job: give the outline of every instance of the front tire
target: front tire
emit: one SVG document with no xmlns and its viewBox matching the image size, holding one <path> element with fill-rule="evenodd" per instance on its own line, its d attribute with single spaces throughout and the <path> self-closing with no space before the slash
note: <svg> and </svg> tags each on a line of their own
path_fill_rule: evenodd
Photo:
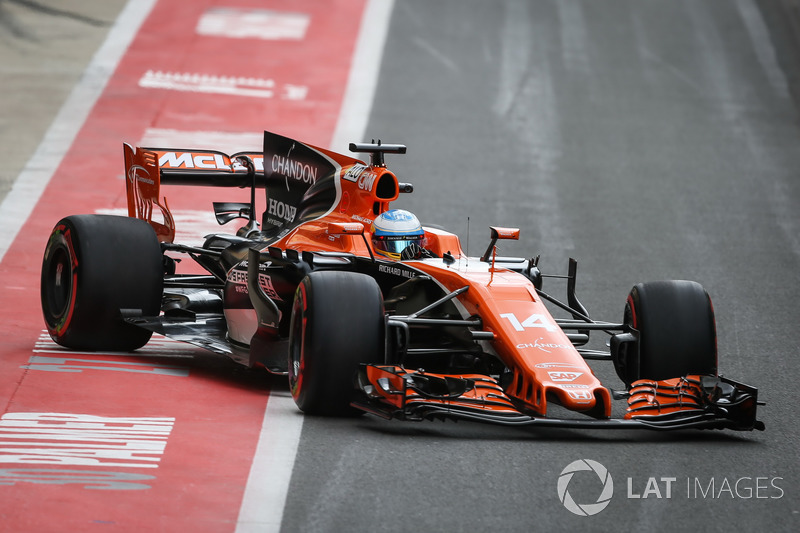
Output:
<svg viewBox="0 0 800 533">
<path fill-rule="evenodd" d="M 120 314 L 121 309 L 140 310 L 145 317 L 159 315 L 163 286 L 163 272 L 161 247 L 153 229 L 144 221 L 132 218 L 106 215 L 77 215 L 66 217 L 57 223 L 50 236 L 44 253 L 40 283 L 42 309 L 48 332 L 55 342 L 69 349 L 92 351 L 132 351 L 149 342 L 151 332 L 124 322 Z"/>
<path fill-rule="evenodd" d="M 306 414 L 329 416 L 351 416 L 361 413 L 349 405 L 354 391 L 353 379 L 360 363 L 383 362 L 385 350 L 385 326 L 383 301 L 380 289 L 374 279 L 361 273 L 330 271 L 311 272 L 299 285 L 295 295 L 291 319 L 289 353 L 289 385 L 296 404 Z"/>
<path fill-rule="evenodd" d="M 685 376 L 690 374 L 717 375 L 717 348 L 714 310 L 709 295 L 700 284 L 692 281 L 672 280 L 655 282 L 641 283 L 633 287 L 629 295 L 624 315 L 624 322 L 639 333 L 638 361 L 630 360 L 616 370 L 627 386 L 639 379 L 661 380 Z"/>
</svg>

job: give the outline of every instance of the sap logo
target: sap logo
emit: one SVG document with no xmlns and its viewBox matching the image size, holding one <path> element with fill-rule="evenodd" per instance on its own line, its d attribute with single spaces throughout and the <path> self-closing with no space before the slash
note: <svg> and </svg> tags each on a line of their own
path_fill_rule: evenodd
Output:
<svg viewBox="0 0 800 533">
<path fill-rule="evenodd" d="M 549 331 L 556 331 L 558 327 L 549 322 L 546 316 L 541 314 L 533 314 L 521 322 L 514 313 L 506 313 L 499 316 L 510 321 L 516 331 L 521 332 L 528 328 L 543 328 Z"/>
<path fill-rule="evenodd" d="M 195 154 L 187 152 L 180 153 L 174 152 L 164 152 L 159 159 L 159 166 L 167 168 L 191 168 L 221 170 L 230 170 L 229 160 L 224 154 L 218 153 L 197 153 Z"/>
<path fill-rule="evenodd" d="M 268 214 L 276 216 L 288 222 L 292 222 L 296 214 L 296 207 L 288 205 L 282 202 L 272 199 L 268 199 Z"/>
<path fill-rule="evenodd" d="M 575 372 L 553 371 L 547 371 L 548 375 L 553 382 L 571 382 L 584 374 L 581 372 Z"/>
</svg>

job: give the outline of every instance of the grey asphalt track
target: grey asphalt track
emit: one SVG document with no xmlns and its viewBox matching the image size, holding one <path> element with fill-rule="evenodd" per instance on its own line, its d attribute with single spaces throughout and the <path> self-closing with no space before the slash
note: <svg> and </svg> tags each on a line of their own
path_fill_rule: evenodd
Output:
<svg viewBox="0 0 800 533">
<path fill-rule="evenodd" d="M 541 267 L 547 272 L 565 274 L 568 256 L 579 259 L 578 294 L 595 318 L 619 321 L 629 289 L 640 280 L 695 279 L 712 295 L 717 315 L 721 373 L 759 387 L 768 404 L 760 413 L 768 428 L 765 433 L 682 432 L 666 434 L 564 430 L 516 430 L 467 424 L 387 422 L 367 417 L 351 422 L 306 418 L 284 518 L 285 531 L 613 531 L 693 529 L 703 531 L 797 531 L 800 527 L 797 403 L 792 399 L 798 382 L 797 273 L 800 266 L 800 130 L 794 93 L 796 48 L 779 3 L 738 1 L 644 1 L 563 2 L 421 0 L 396 3 L 367 136 L 408 144 L 408 155 L 386 157 L 400 178 L 415 183 L 415 193 L 398 204 L 417 213 L 424 222 L 440 224 L 468 237 L 473 256 L 486 248 L 489 224 L 522 227 L 521 240 L 500 250 L 508 255 L 542 255 Z M 607 508 L 593 517 L 574 516 L 561 504 L 557 490 L 558 476 L 570 462 L 586 458 L 604 464 L 614 481 L 614 495 Z M 586 471 L 569 483 L 569 492 L 577 503 L 594 503 L 601 492 L 598 477 Z M 596 375 L 613 386 L 619 386 L 610 365 L 594 364 Z M 563 297 L 563 286 L 546 279 L 546 291 Z"/>
<path fill-rule="evenodd" d="M 422 219 L 457 231 L 475 256 L 488 243 L 488 224 L 522 227 L 521 240 L 500 250 L 509 255 L 542 255 L 542 268 L 548 273 L 564 273 L 568 256 L 580 260 L 578 294 L 595 318 L 618 320 L 632 284 L 651 279 L 693 279 L 702 282 L 713 298 L 717 315 L 721 373 L 761 388 L 766 433 L 695 432 L 654 433 L 510 429 L 466 423 L 399 423 L 364 417 L 353 420 L 306 418 L 284 517 L 284 531 L 609 531 L 613 530 L 800 531 L 800 475 L 796 388 L 800 380 L 797 306 L 800 263 L 800 124 L 798 120 L 798 42 L 787 2 L 606 0 L 602 1 L 397 0 L 367 136 L 408 144 L 408 155 L 386 157 L 401 179 L 416 184 L 416 193 L 399 201 Z M 0 2 L 0 153 L 3 158 L 0 198 L 26 162 L 124 2 L 37 2 L 80 17 L 35 10 L 29 2 Z M 557 485 L 562 469 L 579 458 L 604 464 L 614 481 L 614 495 L 607 508 L 595 516 L 575 517 L 560 503 Z M 570 495 L 579 503 L 594 503 L 601 482 L 584 471 L 569 484 Z M 611 367 L 595 364 L 597 376 L 617 386 Z M 559 296 L 564 289 L 548 279 L 545 290 Z"/>
</svg>

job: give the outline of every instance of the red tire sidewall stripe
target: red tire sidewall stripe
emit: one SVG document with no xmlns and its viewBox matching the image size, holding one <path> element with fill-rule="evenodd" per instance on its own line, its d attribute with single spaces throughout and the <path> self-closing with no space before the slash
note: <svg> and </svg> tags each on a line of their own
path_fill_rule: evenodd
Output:
<svg viewBox="0 0 800 533">
<path fill-rule="evenodd" d="M 636 308 L 634 302 L 633 295 L 631 294 L 627 297 L 627 302 L 631 312 L 632 327 L 635 329 L 638 329 L 637 318 Z"/>
<path fill-rule="evenodd" d="M 71 230 L 64 225 L 58 225 L 52 234 L 55 237 L 60 234 L 58 238 L 63 240 L 69 255 L 68 259 L 71 265 L 72 277 L 71 283 L 70 300 L 65 316 L 53 326 L 46 321 L 48 332 L 53 336 L 62 337 L 69 327 L 74 313 L 77 294 L 78 275 L 77 272 L 78 263 L 72 240 Z"/>
<path fill-rule="evenodd" d="M 300 300 L 302 316 L 300 322 L 300 331 L 299 336 L 300 340 L 300 363 L 298 371 L 293 376 L 293 380 L 291 384 L 291 390 L 293 398 L 297 399 L 302 393 L 304 368 L 305 364 L 305 342 L 307 323 L 307 310 L 308 306 L 307 301 L 306 282 L 305 280 L 298 285 L 297 296 Z"/>
</svg>

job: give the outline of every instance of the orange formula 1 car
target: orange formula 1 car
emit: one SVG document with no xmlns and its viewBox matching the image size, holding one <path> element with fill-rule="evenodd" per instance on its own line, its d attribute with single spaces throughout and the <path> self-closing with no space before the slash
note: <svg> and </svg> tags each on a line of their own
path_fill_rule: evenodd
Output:
<svg viewBox="0 0 800 533">
<path fill-rule="evenodd" d="M 409 212 L 389 208 L 399 195 L 414 190 L 385 167 L 384 154 L 405 153 L 405 146 L 376 143 L 350 145 L 351 152 L 370 153 L 371 164 L 265 131 L 263 153 L 241 153 L 230 156 L 220 152 L 124 146 L 129 217 L 78 214 L 57 222 L 44 253 L 41 283 L 42 308 L 49 333 L 62 346 L 82 350 L 134 350 L 146 344 L 154 332 L 217 352 L 249 367 L 262 366 L 274 373 L 287 374 L 293 397 L 302 412 L 326 415 L 346 415 L 365 411 L 391 420 L 464 419 L 502 424 L 597 428 L 722 428 L 748 430 L 765 428 L 756 418 L 757 389 L 718 375 L 714 311 L 708 295 L 699 284 L 687 281 L 666 281 L 638 284 L 630 292 L 621 323 L 593 321 L 576 296 L 576 262 L 569 262 L 564 303 L 543 292 L 538 260 L 496 256 L 497 240 L 519 238 L 519 229 L 494 227 L 482 257 L 467 257 L 454 233 L 421 225 Z M 250 188 L 250 201 L 213 203 L 218 223 L 246 220 L 235 234 L 220 233 L 207 236 L 202 247 L 174 243 L 175 221 L 159 189 L 163 184 Z M 611 361 L 624 386 L 612 391 L 597 379 L 586 360 Z M 176 258 L 189 257 L 202 267 L 201 274 L 176 273 Z M 585 349 L 591 333 L 608 335 L 608 350 Z M 256 220 L 257 190 L 266 189 L 265 213 Z M 627 401 L 625 416 L 612 418 L 612 400 Z M 558 418 L 551 416 L 554 404 L 575 414 Z M 555 318 L 548 309 L 555 307 L 567 318 Z"/>
</svg>

